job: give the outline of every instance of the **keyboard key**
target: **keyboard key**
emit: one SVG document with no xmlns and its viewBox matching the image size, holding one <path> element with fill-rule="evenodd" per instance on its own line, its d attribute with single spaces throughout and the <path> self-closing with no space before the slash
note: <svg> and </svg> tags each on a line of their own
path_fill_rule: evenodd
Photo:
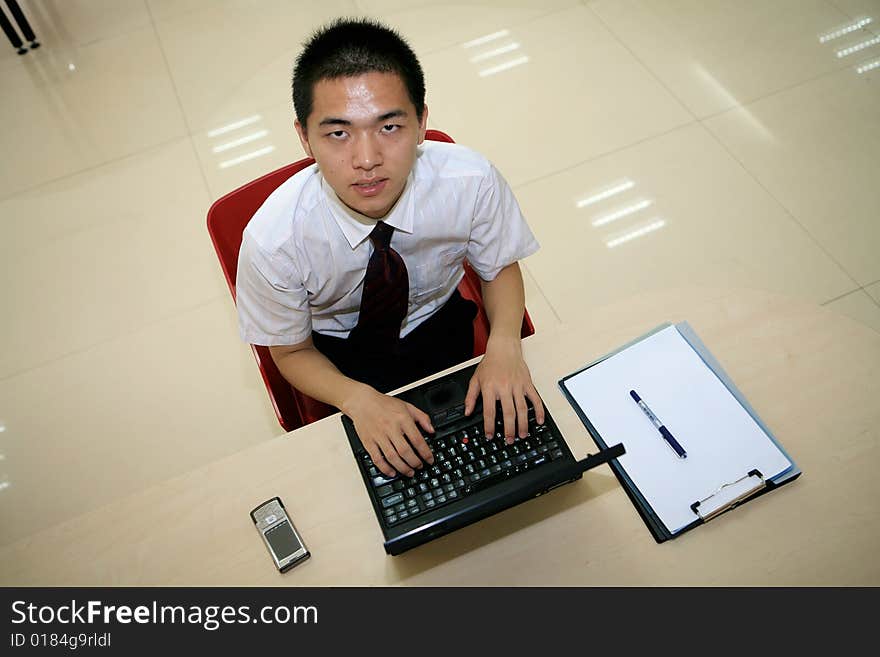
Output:
<svg viewBox="0 0 880 657">
<path fill-rule="evenodd" d="M 398 516 L 395 514 L 386 517 L 386 521 L 389 525 L 394 524 L 399 521 L 398 520 Z"/>
<path fill-rule="evenodd" d="M 399 491 L 403 490 L 406 486 L 403 481 L 402 482 L 399 478 L 392 483 L 392 487 L 394 491 Z"/>
<path fill-rule="evenodd" d="M 446 493 L 448 493 L 454 491 L 455 489 L 454 485 L 451 483 L 447 484 L 446 484 L 443 488 Z"/>
<path fill-rule="evenodd" d="M 552 452 L 551 453 L 551 458 L 555 460 L 556 459 L 561 458 L 563 455 L 563 451 L 560 449 L 558 449 Z"/>
<path fill-rule="evenodd" d="M 377 476 L 372 479 L 372 483 L 374 487 L 383 486 L 383 485 L 391 483 L 394 479 L 381 476 Z"/>
<path fill-rule="evenodd" d="M 378 488 L 376 492 L 379 497 L 384 497 L 393 493 L 394 491 L 391 485 L 385 485 Z"/>
<path fill-rule="evenodd" d="M 464 479 L 459 479 L 454 482 L 455 489 L 459 489 L 464 488 L 466 485 Z"/>
<path fill-rule="evenodd" d="M 407 506 L 403 503 L 399 503 L 395 508 L 399 516 L 399 512 L 406 510 Z"/>
<path fill-rule="evenodd" d="M 409 517 L 410 513 L 406 510 L 404 510 L 399 513 L 398 514 L 398 519 L 402 521 Z"/>
<path fill-rule="evenodd" d="M 404 494 L 407 499 L 411 499 L 415 497 L 417 493 L 416 488 L 414 487 L 408 487 L 404 492 Z"/>
<path fill-rule="evenodd" d="M 382 499 L 382 504 L 383 508 L 388 508 L 397 504 L 403 501 L 404 497 L 402 493 L 398 493 Z"/>
<path fill-rule="evenodd" d="M 460 496 L 458 491 L 456 490 L 452 490 L 447 493 L 447 497 L 450 501 L 451 500 L 459 499 Z"/>
<path fill-rule="evenodd" d="M 441 504 L 446 503 L 447 499 L 445 495 L 441 495 L 439 496 L 434 498 L 437 504 Z"/>
<path fill-rule="evenodd" d="M 393 515 L 394 515 L 394 509 L 392 508 L 388 508 L 383 510 L 383 514 L 387 517 Z"/>
<path fill-rule="evenodd" d="M 418 508 L 418 502 L 414 499 L 409 499 L 406 503 L 407 508 L 409 509 Z"/>
</svg>

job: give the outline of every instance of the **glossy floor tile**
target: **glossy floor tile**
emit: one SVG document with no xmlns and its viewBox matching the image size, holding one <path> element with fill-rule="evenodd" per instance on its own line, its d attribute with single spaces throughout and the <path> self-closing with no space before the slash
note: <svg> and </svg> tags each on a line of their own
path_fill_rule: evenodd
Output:
<svg viewBox="0 0 880 657">
<path fill-rule="evenodd" d="M 706 125 L 761 184 L 790 211 L 821 246 L 862 286 L 880 279 L 880 224 L 877 220 L 877 209 L 880 205 L 880 188 L 877 184 L 880 169 L 880 68 L 861 75 L 851 67 L 707 120 Z"/>
<path fill-rule="evenodd" d="M 514 190 L 542 248 L 525 262 L 564 322 L 594 308 L 642 291 L 693 284 L 770 289 L 821 303 L 853 289 L 857 285 L 824 253 L 778 203 L 759 186 L 701 125 L 693 125 Z"/>
<path fill-rule="evenodd" d="M 561 323 L 561 319 L 558 313 L 549 302 L 540 284 L 538 284 L 530 270 L 527 262 L 522 262 L 521 268 L 524 284 L 526 309 L 535 328 L 536 332 L 540 330 L 555 327 Z"/>
<path fill-rule="evenodd" d="M 549 0 L 545 2 L 535 2 L 531 0 L 482 0 L 478 2 L 461 2 L 453 3 L 435 0 L 413 2 L 405 0 L 354 0 L 360 14 L 377 18 L 399 30 L 405 36 L 417 53 L 424 55 L 438 49 L 486 38 L 550 13 L 569 8 L 580 4 L 579 0 Z"/>
<path fill-rule="evenodd" d="M 693 0 L 685 2 L 645 0 L 595 0 L 587 4 L 653 74 L 698 117 L 703 118 L 748 102 L 823 74 L 848 66 L 847 58 L 836 57 L 837 51 L 873 36 L 863 28 L 835 39 L 822 41 L 822 37 L 852 23 L 847 14 L 824 0 L 750 0 L 732 3 L 725 0 Z M 875 46 L 864 53 L 880 53 L 880 47 Z"/>
<path fill-rule="evenodd" d="M 852 18 L 857 18 L 865 16 L 869 16 L 873 17 L 875 21 L 880 21 L 880 0 L 829 0 L 830 3 L 846 13 Z"/>
<path fill-rule="evenodd" d="M 0 506 L 0 545 L 45 527 L 267 439 L 280 433 L 250 350 L 238 342 L 232 300 L 223 297 L 137 332 L 0 381 Z"/>
<path fill-rule="evenodd" d="M 199 5 L 195 9 L 156 20 L 156 28 L 189 128 L 194 131 L 227 124 L 284 102 L 290 103 L 292 64 L 304 40 L 322 23 L 337 16 L 355 13 L 354 0 L 331 0 L 320 3 L 302 3 L 285 0 L 266 0 L 256 4 L 250 0 Z"/>
<path fill-rule="evenodd" d="M 42 0 L 38 2 L 20 2 L 19 4 L 41 47 L 51 51 L 62 49 L 67 50 L 87 45 L 103 39 L 114 38 L 151 25 L 150 15 L 142 0 Z M 19 57 L 14 49 L 6 48 L 5 38 L 0 53 L 0 66 L 16 61 Z M 26 46 L 31 45 L 24 38 L 23 32 L 8 10 L 3 8 Z"/>
<path fill-rule="evenodd" d="M 0 250 L 0 279 L 9 282 L 0 289 L 0 303 L 6 319 L 0 326 L 4 348 L 0 354 L 0 379 L 81 350 L 196 306 L 226 293 L 205 225 L 205 212 L 209 200 L 189 138 L 0 201 L 0 212 L 5 218 Z"/>
<path fill-rule="evenodd" d="M 186 129 L 172 83 L 168 76 L 158 39 L 151 26 L 122 35 L 79 46 L 62 45 L 54 49 L 50 46 L 31 52 L 12 65 L 2 67 L 3 93 L 0 97 L 0 122 L 3 126 L 4 157 L 0 163 L 0 197 L 167 142 L 185 135 Z"/>
<path fill-rule="evenodd" d="M 864 290 L 859 289 L 829 303 L 825 307 L 833 311 L 846 316 L 879 332 L 880 332 L 880 304 L 876 301 Z"/>
<path fill-rule="evenodd" d="M 522 263 L 527 307 L 539 332 L 584 314 L 601 323 L 601 308 L 632 295 L 681 286 L 750 287 L 777 291 L 814 302 L 876 329 L 880 304 L 880 225 L 876 222 L 880 108 L 878 44 L 856 47 L 880 33 L 880 0 L 705 1 L 515 0 L 333 0 L 319 4 L 296 0 L 33 0 L 24 3 L 43 47 L 19 57 L 11 47 L 0 48 L 0 139 L 5 157 L 0 165 L 0 339 L 0 544 L 13 540 L 281 433 L 250 351 L 238 338 L 234 308 L 208 237 L 204 218 L 213 199 L 303 155 L 294 131 L 289 75 L 302 41 L 326 20 L 343 14 L 374 16 L 399 29 L 415 48 L 426 72 L 429 125 L 486 154 L 508 178 L 543 249 Z M 867 19 L 872 20 L 829 40 L 820 37 Z"/>
<path fill-rule="evenodd" d="M 618 42 L 589 10 L 583 6 L 557 12 L 515 28 L 486 35 L 483 41 L 467 43 L 430 54 L 422 59 L 429 85 L 427 104 L 435 122 L 458 141 L 485 153 L 499 168 L 513 186 L 557 172 L 596 156 L 667 131 L 692 120 L 689 114 Z"/>
</svg>

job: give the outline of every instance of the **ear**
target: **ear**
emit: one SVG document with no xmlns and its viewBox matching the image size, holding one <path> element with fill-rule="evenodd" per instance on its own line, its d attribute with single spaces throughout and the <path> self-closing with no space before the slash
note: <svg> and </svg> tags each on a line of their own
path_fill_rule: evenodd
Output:
<svg viewBox="0 0 880 657">
<path fill-rule="evenodd" d="M 428 112 L 428 107 L 426 103 L 423 107 L 422 116 L 419 127 L 419 135 L 418 144 L 421 144 L 425 140 L 425 136 L 427 128 Z"/>
<path fill-rule="evenodd" d="M 310 147 L 306 130 L 298 120 L 295 120 L 294 125 L 302 146 L 304 150 L 309 157 L 314 157 Z"/>
</svg>

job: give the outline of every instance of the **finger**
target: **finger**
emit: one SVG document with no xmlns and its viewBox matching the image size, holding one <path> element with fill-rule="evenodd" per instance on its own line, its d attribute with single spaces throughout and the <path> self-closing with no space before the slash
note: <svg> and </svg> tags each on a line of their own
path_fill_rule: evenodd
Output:
<svg viewBox="0 0 880 657">
<path fill-rule="evenodd" d="M 379 445 L 385 458 L 397 472 L 407 477 L 413 477 L 414 471 L 401 457 L 391 439 L 387 438 Z"/>
<path fill-rule="evenodd" d="M 516 429 L 515 425 L 516 415 L 516 409 L 511 395 L 509 393 L 501 396 L 501 402 L 503 417 L 504 431 L 505 437 L 508 443 L 512 443 Z"/>
<path fill-rule="evenodd" d="M 489 438 L 493 437 L 495 430 L 495 418 L 496 408 L 494 395 L 491 395 L 488 388 L 484 388 L 481 393 L 483 402 L 484 428 L 485 435 Z"/>
<path fill-rule="evenodd" d="M 476 374 L 470 378 L 468 389 L 465 400 L 465 415 L 470 415 L 473 411 L 476 405 L 476 403 L 480 390 L 479 383 Z"/>
<path fill-rule="evenodd" d="M 398 454 L 410 468 L 414 469 L 423 468 L 423 463 L 406 438 L 402 435 L 398 436 L 394 436 L 391 441 Z"/>
<path fill-rule="evenodd" d="M 396 478 L 398 474 L 396 470 L 387 462 L 377 444 L 373 443 L 368 447 L 366 449 L 371 458 L 374 465 L 380 471 L 388 478 Z"/>
<path fill-rule="evenodd" d="M 514 394 L 514 401 L 516 412 L 516 421 L 520 438 L 525 438 L 528 432 L 528 409 L 525 396 L 521 391 Z"/>
<path fill-rule="evenodd" d="M 535 417 L 537 425 L 543 425 L 545 420 L 545 410 L 542 401 L 535 388 L 531 383 L 526 388 L 525 394 L 529 399 L 531 401 L 535 411 Z"/>
<path fill-rule="evenodd" d="M 413 405 L 409 403 L 406 403 L 411 416 L 424 430 L 430 433 L 434 433 L 435 431 L 430 420 L 430 416 Z"/>
<path fill-rule="evenodd" d="M 433 465 L 434 459 L 433 454 L 429 446 L 415 424 L 411 423 L 410 427 L 404 427 L 404 432 L 405 436 L 408 441 L 410 446 L 415 449 L 418 457 L 420 457 L 418 467 L 422 467 L 422 461 Z"/>
</svg>

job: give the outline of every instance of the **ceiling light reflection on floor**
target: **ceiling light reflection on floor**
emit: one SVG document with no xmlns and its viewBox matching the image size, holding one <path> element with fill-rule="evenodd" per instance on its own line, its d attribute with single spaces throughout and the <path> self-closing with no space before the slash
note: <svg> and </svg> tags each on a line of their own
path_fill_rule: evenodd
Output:
<svg viewBox="0 0 880 657">
<path fill-rule="evenodd" d="M 657 219 L 651 223 L 612 239 L 606 241 L 606 245 L 609 249 L 620 245 L 655 231 L 666 225 L 665 220 Z"/>
<path fill-rule="evenodd" d="M 213 147 L 211 152 L 219 153 L 259 139 L 268 135 L 270 131 L 263 129 L 229 142 Z"/>
<path fill-rule="evenodd" d="M 514 42 L 480 54 L 476 55 L 470 59 L 471 62 L 476 63 L 503 54 L 507 53 L 520 48 L 520 44 L 515 42 Z"/>
<path fill-rule="evenodd" d="M 275 145 L 270 145 L 235 158 L 221 162 L 218 168 L 225 169 L 270 153 L 275 150 Z"/>
<path fill-rule="evenodd" d="M 530 57 L 524 55 L 520 57 L 480 71 L 479 73 L 480 77 L 484 77 L 498 73 L 528 62 Z"/>
<path fill-rule="evenodd" d="M 576 208 L 582 208 L 591 205 L 625 191 L 630 189 L 636 185 L 631 179 L 625 179 L 619 182 L 614 183 L 602 190 L 576 202 Z"/>
<path fill-rule="evenodd" d="M 652 205 L 652 201 L 645 199 L 636 203 L 598 217 L 591 222 L 594 227 L 599 227 L 640 211 Z"/>
<path fill-rule="evenodd" d="M 850 24 L 846 25 L 841 28 L 821 36 L 820 35 L 819 42 L 824 43 L 861 29 L 872 22 L 872 17 L 865 17 Z"/>
<path fill-rule="evenodd" d="M 509 35 L 511 33 L 506 29 L 502 29 L 502 30 L 480 37 L 462 44 L 462 47 L 466 49 L 487 43 Z"/>
<path fill-rule="evenodd" d="M 871 39 L 867 40 L 846 48 L 838 50 L 836 54 L 838 58 L 841 58 L 875 45 L 880 44 L 880 36 L 876 36 Z"/>
<path fill-rule="evenodd" d="M 260 121 L 262 119 L 261 115 L 252 115 L 252 116 L 233 122 L 216 129 L 212 130 L 207 133 L 209 137 L 214 137 Z"/>
<path fill-rule="evenodd" d="M 878 59 L 873 61 L 864 63 L 860 65 L 856 69 L 857 73 L 862 74 L 880 67 L 880 59 Z"/>
</svg>

